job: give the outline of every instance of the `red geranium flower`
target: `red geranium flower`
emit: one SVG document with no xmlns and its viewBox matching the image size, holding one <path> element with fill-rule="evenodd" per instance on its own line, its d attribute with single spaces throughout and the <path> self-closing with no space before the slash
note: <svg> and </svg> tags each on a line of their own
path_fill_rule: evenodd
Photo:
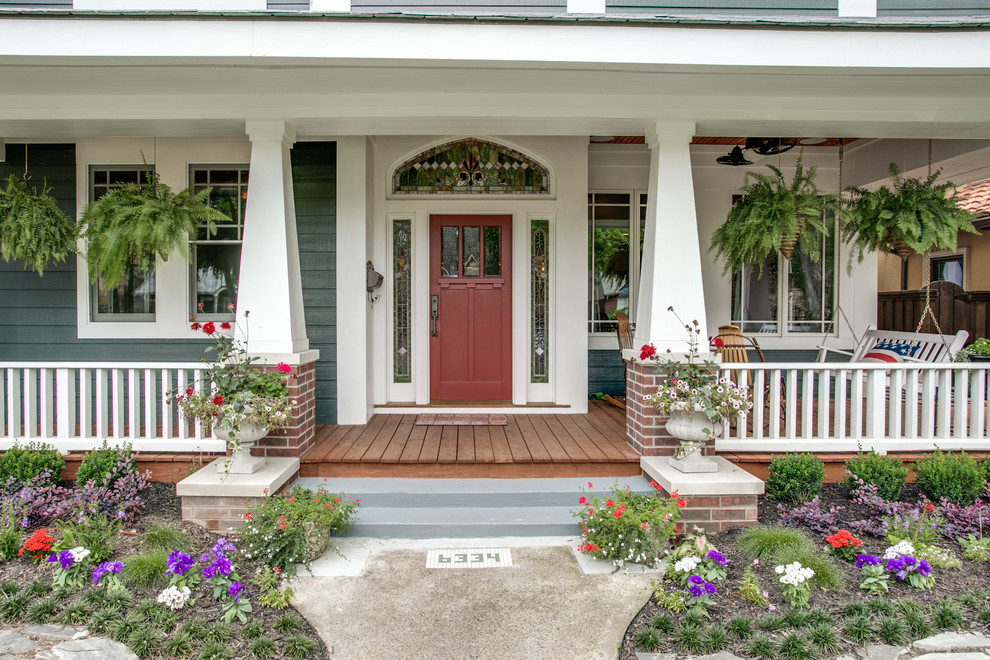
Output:
<svg viewBox="0 0 990 660">
<path fill-rule="evenodd" d="M 583 496 L 579 498 L 579 504 L 586 504 L 586 497 L 583 497 Z"/>
<path fill-rule="evenodd" d="M 210 321 L 202 325 L 202 329 L 205 334 L 213 334 L 215 331 L 215 327 L 214 322 Z"/>
<path fill-rule="evenodd" d="M 717 348 L 723 348 L 724 344 L 723 340 L 719 337 L 715 337 L 713 341 L 714 346 Z"/>
<path fill-rule="evenodd" d="M 219 406 L 223 404 L 224 400 L 222 396 L 220 395 L 216 395 L 213 399 L 213 403 L 214 405 Z"/>
<path fill-rule="evenodd" d="M 224 330 L 228 330 L 231 329 L 231 324 L 227 322 L 222 322 L 220 327 Z"/>
<path fill-rule="evenodd" d="M 191 329 L 195 331 L 198 331 L 201 327 L 201 326 L 198 322 L 194 322 L 191 326 Z"/>
<path fill-rule="evenodd" d="M 615 506 L 613 500 L 609 499 L 606 502 L 606 506 L 609 507 Z"/>
<path fill-rule="evenodd" d="M 681 499 L 676 502 L 676 506 L 680 508 L 683 508 L 685 505 L 685 501 L 682 499 Z"/>
<path fill-rule="evenodd" d="M 287 363 L 281 362 L 277 366 L 278 372 L 283 373 L 291 373 L 291 367 Z"/>
<path fill-rule="evenodd" d="M 656 347 L 651 344 L 646 344 L 641 347 L 640 359 L 645 360 L 650 358 L 656 355 Z"/>
</svg>

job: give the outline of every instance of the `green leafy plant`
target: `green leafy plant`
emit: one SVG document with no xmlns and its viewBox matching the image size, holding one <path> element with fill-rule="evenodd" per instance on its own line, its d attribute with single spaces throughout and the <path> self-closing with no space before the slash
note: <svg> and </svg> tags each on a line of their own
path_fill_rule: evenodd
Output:
<svg viewBox="0 0 990 660">
<path fill-rule="evenodd" d="M 963 451 L 956 453 L 937 450 L 928 456 L 917 461 L 913 466 L 918 484 L 925 496 L 936 502 L 946 499 L 950 502 L 962 506 L 970 506 L 983 490 L 983 478 L 977 461 Z"/>
<path fill-rule="evenodd" d="M 664 638 L 660 633 L 648 625 L 638 629 L 634 634 L 637 646 L 647 652 L 655 652 L 664 642 Z"/>
<path fill-rule="evenodd" d="M 665 613 L 660 613 L 653 616 L 648 625 L 653 629 L 661 633 L 666 634 L 670 633 L 674 627 L 674 623 L 669 615 Z"/>
<path fill-rule="evenodd" d="M 862 570 L 864 578 L 859 587 L 872 595 L 877 595 L 886 594 L 889 588 L 889 577 L 884 566 L 878 557 L 871 555 L 860 554 L 857 558 L 856 563 Z"/>
<path fill-rule="evenodd" d="M 836 631 L 831 625 L 825 624 L 821 624 L 813 627 L 808 631 L 808 637 L 812 645 L 818 650 L 820 655 L 831 657 L 838 655 L 842 649 L 842 644 L 841 639 Z"/>
<path fill-rule="evenodd" d="M 37 478 L 39 486 L 54 485 L 65 468 L 65 462 L 57 449 L 50 445 L 38 442 L 30 442 L 24 447 L 16 443 L 0 456 L 0 485 L 7 489 L 18 488 L 24 483 Z"/>
<path fill-rule="evenodd" d="M 742 599 L 758 606 L 765 607 L 769 602 L 767 592 L 763 591 L 753 570 L 753 566 L 751 565 L 744 570 L 739 589 L 739 594 Z"/>
<path fill-rule="evenodd" d="M 162 651 L 169 657 L 188 657 L 192 654 L 194 645 L 191 637 L 188 633 L 180 632 L 167 637 L 162 644 Z"/>
<path fill-rule="evenodd" d="M 801 566 L 813 570 L 815 574 L 809 578 L 809 586 L 815 589 L 837 589 L 843 587 L 844 577 L 844 571 L 831 556 L 820 552 L 816 549 L 809 550 L 804 549 L 784 551 L 778 554 L 775 561 L 780 564 L 791 564 L 798 562 Z"/>
<path fill-rule="evenodd" d="M 783 457 L 773 456 L 768 470 L 769 475 L 765 485 L 766 496 L 773 499 L 794 503 L 806 502 L 819 494 L 825 477 L 825 469 L 822 460 L 810 453 L 788 453 Z"/>
<path fill-rule="evenodd" d="M 742 640 L 749 639 L 755 632 L 756 628 L 752 619 L 743 615 L 734 615 L 727 621 L 726 626 L 729 633 L 737 639 Z"/>
<path fill-rule="evenodd" d="M 845 636 L 855 644 L 862 645 L 871 640 L 876 636 L 877 632 L 876 626 L 873 624 L 869 615 L 854 615 L 846 618 L 843 624 L 842 629 Z"/>
<path fill-rule="evenodd" d="M 957 540 L 963 548 L 963 557 L 968 560 L 978 562 L 990 562 L 990 537 L 984 537 L 978 538 L 971 534 L 966 539 L 961 538 Z"/>
<path fill-rule="evenodd" d="M 797 529 L 782 527 L 756 526 L 748 529 L 740 535 L 737 541 L 737 549 L 748 557 L 762 561 L 774 559 L 783 553 L 803 551 L 810 552 L 814 551 L 814 546 L 805 534 Z"/>
<path fill-rule="evenodd" d="M 704 652 L 704 629 L 696 623 L 681 622 L 675 629 L 672 636 L 677 650 L 681 653 L 693 655 L 699 655 Z"/>
<path fill-rule="evenodd" d="M 146 624 L 137 627 L 128 637 L 126 641 L 128 648 L 132 651 L 140 658 L 145 658 L 150 657 L 156 654 L 160 647 L 163 639 L 162 633 L 155 627 Z"/>
<path fill-rule="evenodd" d="M 288 633 L 298 630 L 302 625 L 302 620 L 295 612 L 289 611 L 277 619 L 273 625 L 273 627 L 277 632 Z"/>
<path fill-rule="evenodd" d="M 662 555 L 665 542 L 673 535 L 679 516 L 679 508 L 684 506 L 684 501 L 674 492 L 668 497 L 663 496 L 658 486 L 654 485 L 655 493 L 646 494 L 633 492 L 627 487 L 621 489 L 617 481 L 603 498 L 591 493 L 581 496 L 578 501 L 581 506 L 571 514 L 579 520 L 582 536 L 580 551 L 601 560 L 610 561 L 617 571 L 629 561 L 645 565 L 655 565 Z M 589 489 L 594 486 L 589 481 Z"/>
<path fill-rule="evenodd" d="M 29 605 L 26 612 L 26 618 L 33 623 L 42 624 L 54 621 L 58 611 L 58 605 L 54 598 L 50 597 L 33 602 Z"/>
<path fill-rule="evenodd" d="M 725 261 L 725 272 L 740 272 L 748 265 L 755 265 L 761 273 L 765 260 L 779 252 L 789 259 L 795 245 L 815 261 L 820 250 L 821 237 L 830 231 L 824 221 L 824 201 L 815 184 L 816 167 L 803 168 L 803 159 L 799 157 L 796 164 L 794 178 L 788 183 L 780 169 L 769 164 L 770 173 L 748 172 L 742 191 L 744 196 L 732 206 L 724 224 L 714 232 L 709 251 L 716 251 L 716 257 Z"/>
<path fill-rule="evenodd" d="M 189 536 L 173 525 L 167 524 L 154 524 L 148 526 L 141 534 L 142 548 L 147 551 L 158 550 L 175 550 L 188 552 L 195 548 L 196 542 Z"/>
<path fill-rule="evenodd" d="M 112 488 L 117 481 L 126 475 L 126 471 L 115 470 L 123 461 L 127 461 L 131 468 L 131 472 L 137 473 L 138 469 L 136 460 L 132 455 L 131 445 L 125 445 L 120 448 L 108 448 L 105 440 L 103 447 L 86 452 L 77 471 L 76 480 L 78 485 L 84 485 L 91 480 L 98 486 Z"/>
<path fill-rule="evenodd" d="M 277 568 L 291 576 L 297 562 L 308 564 L 307 549 L 307 527 L 317 528 L 331 535 L 339 535 L 351 528 L 357 516 L 358 502 L 342 493 L 330 493 L 321 486 L 316 492 L 296 485 L 289 492 L 266 498 L 256 510 L 245 514 L 246 522 L 240 532 L 240 544 L 245 557 L 259 561 L 268 568 Z"/>
<path fill-rule="evenodd" d="M 258 602 L 264 606 L 276 609 L 284 609 L 288 607 L 294 593 L 290 586 L 281 579 L 281 569 L 275 568 L 258 572 L 250 583 L 259 589 Z"/>
<path fill-rule="evenodd" d="M 890 172 L 893 188 L 882 186 L 875 190 L 856 188 L 846 189 L 850 197 L 843 214 L 842 232 L 850 248 L 850 264 L 854 254 L 861 261 L 867 252 L 880 250 L 906 258 L 911 252 L 922 254 L 935 250 L 956 250 L 958 232 L 978 234 L 972 223 L 974 215 L 958 206 L 954 198 L 955 184 L 947 181 L 936 185 L 941 170 L 933 171 L 926 179 L 902 178 L 896 164 L 890 163 Z"/>
<path fill-rule="evenodd" d="M 906 483 L 909 471 L 903 464 L 903 460 L 899 457 L 891 455 L 882 456 L 871 450 L 868 454 L 858 453 L 856 457 L 846 462 L 845 467 L 847 475 L 842 484 L 851 494 L 858 490 L 860 484 L 852 477 L 857 477 L 865 483 L 876 485 L 879 497 L 891 502 L 898 501 L 902 490 Z"/>
<path fill-rule="evenodd" d="M 76 626 L 85 624 L 89 619 L 91 612 L 90 606 L 82 600 L 76 600 L 69 603 L 58 616 L 57 620 L 65 625 Z"/>
<path fill-rule="evenodd" d="M 102 277 L 108 290 L 120 286 L 130 267 L 146 272 L 154 267 L 157 259 L 166 261 L 176 252 L 189 261 L 189 236 L 196 236 L 201 230 L 201 223 L 205 223 L 205 229 L 211 236 L 216 234 L 216 222 L 232 222 L 230 217 L 209 206 L 208 201 L 212 188 L 207 188 L 196 192 L 192 187 L 175 194 L 167 185 L 162 184 L 157 173 L 145 171 L 146 185 L 130 184 L 111 190 L 86 206 L 81 215 L 80 223 L 84 228 L 82 233 L 87 242 L 86 256 L 91 282 Z"/>
<path fill-rule="evenodd" d="M 312 656 L 316 649 L 316 645 L 315 641 L 307 637 L 300 635 L 294 635 L 286 638 L 283 642 L 282 655 L 291 660 L 304 660 Z"/>
<path fill-rule="evenodd" d="M 21 498 L 14 497 L 0 499 L 0 561 L 5 561 L 18 556 L 18 551 L 21 547 L 21 538 L 27 522 L 26 508 Z"/>
<path fill-rule="evenodd" d="M 899 646 L 907 644 L 910 640 L 910 633 L 907 624 L 897 616 L 883 615 L 878 618 L 876 637 L 886 645 Z"/>
<path fill-rule="evenodd" d="M 746 646 L 746 654 L 751 657 L 766 660 L 774 660 L 777 656 L 777 649 L 770 637 L 765 634 L 760 633 L 752 636 Z"/>
<path fill-rule="evenodd" d="M 151 551 L 129 556 L 123 559 L 124 569 L 121 575 L 125 583 L 136 588 L 156 589 L 164 586 L 168 583 L 166 576 L 168 553 L 162 550 Z"/>
<path fill-rule="evenodd" d="M 931 621 L 935 627 L 944 630 L 955 630 L 962 627 L 965 620 L 962 613 L 957 605 L 949 599 L 944 599 L 939 601 L 931 607 L 930 612 Z"/>
<path fill-rule="evenodd" d="M 253 640 L 250 645 L 250 650 L 252 657 L 258 660 L 266 660 L 276 657 L 277 649 L 273 641 L 268 636 L 262 636 Z"/>
<path fill-rule="evenodd" d="M 705 653 L 710 654 L 717 653 L 727 647 L 730 641 L 728 631 L 723 627 L 719 625 L 714 625 L 707 628 L 703 634 L 702 643 Z"/>
<path fill-rule="evenodd" d="M 798 632 L 792 632 L 782 636 L 779 642 L 778 649 L 779 656 L 787 660 L 805 660 L 812 655 L 813 649 L 811 642 L 806 635 Z"/>
<path fill-rule="evenodd" d="M 61 539 L 53 547 L 54 551 L 82 546 L 90 551 L 89 561 L 95 563 L 102 562 L 111 556 L 119 538 L 124 516 L 107 516 L 97 511 L 97 503 L 89 503 L 73 513 L 72 517 L 59 521 L 57 529 Z"/>
<path fill-rule="evenodd" d="M 757 623 L 758 627 L 762 630 L 769 632 L 780 630 L 787 626 L 781 613 L 770 612 L 762 616 Z"/>
<path fill-rule="evenodd" d="M 51 189 L 44 184 L 40 193 L 33 187 L 29 187 L 27 181 L 11 175 L 7 180 L 7 187 L 0 191 L 0 255 L 8 262 L 15 259 L 23 260 L 25 266 L 42 275 L 46 266 L 63 262 L 71 254 L 75 253 L 78 234 L 76 223 L 60 209 L 56 200 L 50 195 Z"/>
</svg>

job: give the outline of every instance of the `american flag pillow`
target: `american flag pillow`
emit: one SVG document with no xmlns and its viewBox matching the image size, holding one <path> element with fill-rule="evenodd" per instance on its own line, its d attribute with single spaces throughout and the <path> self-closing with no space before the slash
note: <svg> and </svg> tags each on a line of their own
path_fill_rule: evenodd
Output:
<svg viewBox="0 0 990 660">
<path fill-rule="evenodd" d="M 920 347 L 918 344 L 912 345 L 905 342 L 883 341 L 879 341 L 863 356 L 862 361 L 873 362 L 903 362 L 905 357 L 913 357 Z"/>
</svg>

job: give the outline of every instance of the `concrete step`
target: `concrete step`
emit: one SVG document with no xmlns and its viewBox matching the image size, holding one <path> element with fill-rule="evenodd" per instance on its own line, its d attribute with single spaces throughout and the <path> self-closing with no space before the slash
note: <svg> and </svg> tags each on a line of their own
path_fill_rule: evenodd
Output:
<svg viewBox="0 0 990 660">
<path fill-rule="evenodd" d="M 570 514 L 577 508 L 582 486 L 586 493 L 603 494 L 616 483 L 616 477 L 591 477 L 586 478 L 526 479 L 337 479 L 302 478 L 295 483 L 314 490 L 322 486 L 332 492 L 342 492 L 361 501 L 357 523 L 346 535 L 382 538 L 493 538 L 511 536 L 564 536 L 577 534 L 577 519 Z M 649 493 L 654 489 L 641 477 L 622 477 L 617 480 L 620 487 L 628 486 L 635 492 Z"/>
</svg>

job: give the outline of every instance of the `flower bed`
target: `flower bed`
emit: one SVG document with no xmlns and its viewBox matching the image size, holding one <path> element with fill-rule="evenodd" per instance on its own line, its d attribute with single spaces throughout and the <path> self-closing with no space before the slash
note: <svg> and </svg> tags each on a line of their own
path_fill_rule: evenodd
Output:
<svg viewBox="0 0 990 660">
<path fill-rule="evenodd" d="M 655 582 L 655 594 L 628 627 L 619 657 L 623 660 L 633 660 L 637 651 L 699 655 L 726 650 L 744 657 L 781 658 L 836 657 L 868 643 L 900 645 L 945 630 L 990 631 L 990 543 L 980 544 L 980 516 L 985 537 L 990 537 L 990 492 L 969 507 L 926 501 L 915 484 L 905 487 L 898 502 L 884 502 L 870 486 L 851 495 L 839 485 L 825 485 L 820 498 L 795 506 L 760 497 L 759 532 L 735 529 L 707 538 L 695 536 L 683 539 L 670 556 L 667 576 Z M 725 560 L 724 579 L 704 573 L 704 549 L 714 547 Z M 781 561 L 767 559 L 775 554 L 798 559 Z"/>
</svg>

